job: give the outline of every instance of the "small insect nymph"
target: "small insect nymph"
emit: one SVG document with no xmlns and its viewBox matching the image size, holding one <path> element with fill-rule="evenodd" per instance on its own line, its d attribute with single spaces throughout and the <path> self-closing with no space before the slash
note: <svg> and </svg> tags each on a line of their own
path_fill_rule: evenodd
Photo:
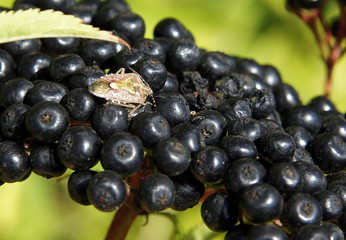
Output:
<svg viewBox="0 0 346 240">
<path fill-rule="evenodd" d="M 132 73 L 125 73 L 125 68 L 121 68 L 114 74 L 108 74 L 102 77 L 89 85 L 88 88 L 90 93 L 98 97 L 103 98 L 117 105 L 132 108 L 131 112 L 142 106 L 148 104 L 145 102 L 147 97 L 152 95 L 153 91 L 140 75 L 134 72 Z"/>
</svg>

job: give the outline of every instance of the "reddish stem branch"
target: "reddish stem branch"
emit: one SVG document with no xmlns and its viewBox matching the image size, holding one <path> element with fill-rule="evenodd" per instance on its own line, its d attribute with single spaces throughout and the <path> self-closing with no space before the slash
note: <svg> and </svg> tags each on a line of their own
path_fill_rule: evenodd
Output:
<svg viewBox="0 0 346 240">
<path fill-rule="evenodd" d="M 330 29 L 324 21 L 321 11 L 317 10 L 312 10 L 309 12 L 299 9 L 292 9 L 292 11 L 308 25 L 312 31 L 318 43 L 321 53 L 322 58 L 326 65 L 327 69 L 327 75 L 325 83 L 325 96 L 329 96 L 331 89 L 332 74 L 334 69 L 335 64 L 341 57 L 345 53 L 345 49 L 341 49 L 340 45 L 345 36 L 346 14 L 346 8 L 340 3 L 341 14 L 339 22 L 338 30 L 335 42 L 333 45 L 332 38 L 332 34 Z M 324 31 L 321 34 L 318 30 L 317 25 L 320 23 L 322 26 Z M 328 48 L 328 52 L 325 52 L 324 46 Z"/>
<path fill-rule="evenodd" d="M 125 239 L 130 228 L 132 224 L 137 216 L 137 212 L 129 208 L 124 204 L 116 213 L 110 226 L 106 238 L 106 240 L 123 240 Z"/>
</svg>

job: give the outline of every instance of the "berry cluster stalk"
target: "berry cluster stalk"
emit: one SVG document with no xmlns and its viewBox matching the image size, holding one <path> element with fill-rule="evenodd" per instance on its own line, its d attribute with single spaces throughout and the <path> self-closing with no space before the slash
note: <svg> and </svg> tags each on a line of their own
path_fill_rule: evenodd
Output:
<svg viewBox="0 0 346 240">
<path fill-rule="evenodd" d="M 325 82 L 325 96 L 327 97 L 330 95 L 331 89 L 332 74 L 336 63 L 344 54 L 346 50 L 345 46 L 342 45 L 342 41 L 344 40 L 346 32 L 345 30 L 346 28 L 346 6 L 339 2 L 340 10 L 340 17 L 336 34 L 334 39 L 331 28 L 328 26 L 323 18 L 323 11 L 325 7 L 324 3 L 320 8 L 311 10 L 300 9 L 296 8 L 289 8 L 294 13 L 307 24 L 312 31 L 315 37 L 320 49 L 322 59 L 326 65 L 327 69 L 327 74 Z"/>
</svg>

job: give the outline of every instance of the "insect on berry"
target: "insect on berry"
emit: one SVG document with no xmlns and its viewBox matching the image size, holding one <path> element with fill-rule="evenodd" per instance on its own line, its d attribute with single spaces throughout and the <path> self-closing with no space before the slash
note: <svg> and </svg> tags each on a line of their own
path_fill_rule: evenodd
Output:
<svg viewBox="0 0 346 240">
<path fill-rule="evenodd" d="M 127 107 L 133 109 L 129 112 L 129 116 L 134 111 L 140 107 L 147 104 L 145 101 L 147 97 L 152 95 L 153 93 L 152 89 L 149 86 L 138 73 L 125 73 L 125 68 L 121 68 L 114 74 L 108 74 L 103 76 L 99 79 L 89 85 L 88 88 L 90 93 L 98 97 L 105 99 L 111 103 L 122 106 Z"/>
</svg>

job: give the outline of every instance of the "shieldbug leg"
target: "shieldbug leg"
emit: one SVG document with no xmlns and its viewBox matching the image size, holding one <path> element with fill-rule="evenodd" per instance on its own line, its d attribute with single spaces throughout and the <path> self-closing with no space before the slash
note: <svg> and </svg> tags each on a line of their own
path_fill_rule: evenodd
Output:
<svg viewBox="0 0 346 240">
<path fill-rule="evenodd" d="M 125 74 L 125 68 L 121 68 L 114 74 L 118 74 L 116 75 L 121 74 Z"/>
</svg>

